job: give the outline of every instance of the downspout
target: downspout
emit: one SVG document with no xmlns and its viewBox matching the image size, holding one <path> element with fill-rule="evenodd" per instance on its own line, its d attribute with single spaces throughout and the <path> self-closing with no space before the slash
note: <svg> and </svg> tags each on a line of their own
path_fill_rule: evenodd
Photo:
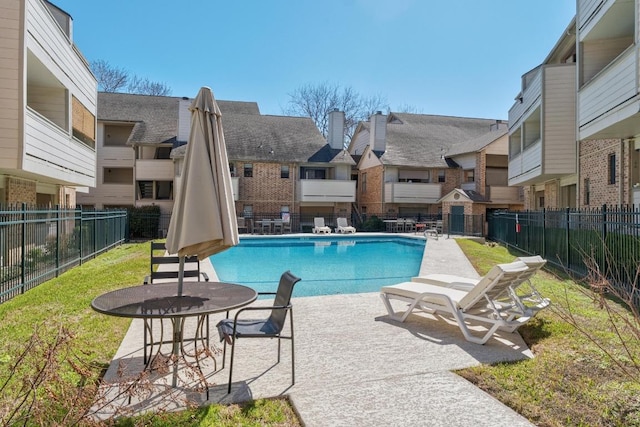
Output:
<svg viewBox="0 0 640 427">
<path fill-rule="evenodd" d="M 623 203 L 624 197 L 624 188 L 625 184 L 624 179 L 625 175 L 628 176 L 628 172 L 627 174 L 624 173 L 625 167 L 625 155 L 624 157 L 625 149 L 624 151 L 625 140 L 623 137 L 620 141 L 620 163 L 619 174 L 620 174 L 619 194 L 618 206 L 621 207 Z"/>
</svg>

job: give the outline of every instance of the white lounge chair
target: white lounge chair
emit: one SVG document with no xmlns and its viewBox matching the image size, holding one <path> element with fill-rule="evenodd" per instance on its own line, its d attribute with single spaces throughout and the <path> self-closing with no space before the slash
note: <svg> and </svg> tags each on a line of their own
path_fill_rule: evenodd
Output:
<svg viewBox="0 0 640 427">
<path fill-rule="evenodd" d="M 507 294 L 494 301 L 503 303 L 504 305 L 515 304 L 515 308 L 519 309 L 523 315 L 531 315 L 550 304 L 549 300 L 543 297 L 532 284 L 530 279 L 534 275 L 546 264 L 546 260 L 539 256 L 531 256 L 527 257 L 518 257 L 514 261 L 520 261 L 525 263 L 530 270 L 520 278 L 523 280 L 516 286 L 509 287 Z M 482 279 L 475 279 L 446 274 L 429 274 L 431 275 L 413 277 L 410 281 L 436 285 L 466 291 L 471 290 Z"/>
<path fill-rule="evenodd" d="M 337 219 L 337 223 L 336 232 L 339 233 L 354 233 L 357 231 L 356 230 L 353 226 L 349 226 L 346 218 L 342 217 L 338 217 Z"/>
<path fill-rule="evenodd" d="M 500 264 L 495 266 L 469 291 L 419 282 L 406 282 L 381 288 L 381 297 L 391 319 L 404 322 L 410 313 L 416 310 L 437 314 L 449 314 L 455 319 L 464 336 L 468 341 L 480 344 L 486 343 L 496 331 L 501 330 L 512 332 L 532 318 L 536 311 L 532 310 L 524 314 L 519 310 L 514 308 L 514 304 L 504 304 L 501 299 L 510 292 L 510 288 L 516 287 L 530 276 L 530 269 L 523 261 L 515 261 L 508 264 Z M 488 329 L 481 335 L 472 334 L 471 330 L 467 324 L 468 321 L 483 324 Z M 409 304 L 407 308 L 403 313 L 396 313 L 390 300 L 399 300 Z"/>
<path fill-rule="evenodd" d="M 325 222 L 323 217 L 317 217 L 315 218 L 314 219 L 314 226 L 312 230 L 313 233 L 319 233 L 330 234 L 331 232 L 331 228 L 327 226 L 325 226 Z"/>
</svg>

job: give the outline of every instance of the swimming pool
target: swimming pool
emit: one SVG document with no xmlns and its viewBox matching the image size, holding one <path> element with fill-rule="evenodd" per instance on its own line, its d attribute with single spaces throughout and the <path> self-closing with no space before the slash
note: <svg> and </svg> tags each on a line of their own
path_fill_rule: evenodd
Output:
<svg viewBox="0 0 640 427">
<path fill-rule="evenodd" d="M 239 283 L 252 287 L 260 292 L 275 292 L 280 275 L 288 269 L 302 280 L 295 287 L 294 296 L 306 296 L 376 292 L 383 286 L 409 280 L 412 277 L 418 275 L 425 247 L 426 240 L 395 236 L 333 236 L 240 238 L 240 244 L 221 253 L 212 256 L 210 260 L 220 280 L 226 282 Z"/>
</svg>

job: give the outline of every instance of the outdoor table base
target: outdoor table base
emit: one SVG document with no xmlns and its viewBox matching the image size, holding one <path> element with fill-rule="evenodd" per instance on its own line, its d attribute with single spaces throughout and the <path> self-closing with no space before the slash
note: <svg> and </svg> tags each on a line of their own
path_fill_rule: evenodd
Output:
<svg viewBox="0 0 640 427">
<path fill-rule="evenodd" d="M 151 370 L 158 357 L 162 355 L 162 344 L 171 344 L 170 358 L 174 364 L 172 387 L 177 385 L 178 360 L 182 359 L 189 367 L 194 366 L 188 359 L 195 359 L 195 370 L 206 386 L 207 400 L 210 393 L 200 365 L 201 356 L 211 356 L 216 364 L 214 353 L 209 345 L 209 327 L 208 316 L 212 313 L 224 312 L 247 305 L 257 298 L 256 291 L 246 286 L 216 282 L 185 282 L 182 295 L 178 296 L 178 282 L 137 286 L 116 290 L 102 295 L 94 299 L 91 304 L 93 309 L 107 315 L 132 318 L 140 318 L 144 320 L 145 341 L 143 347 L 145 370 Z M 190 317 L 196 318 L 196 327 L 194 338 L 184 339 L 185 320 Z M 160 320 L 160 336 L 156 342 L 153 337 L 152 322 L 155 318 Z M 171 341 L 164 341 L 164 319 L 169 320 L 171 324 Z M 185 341 L 194 341 L 194 350 L 192 355 L 185 348 Z M 147 347 L 150 351 L 147 356 Z"/>
</svg>

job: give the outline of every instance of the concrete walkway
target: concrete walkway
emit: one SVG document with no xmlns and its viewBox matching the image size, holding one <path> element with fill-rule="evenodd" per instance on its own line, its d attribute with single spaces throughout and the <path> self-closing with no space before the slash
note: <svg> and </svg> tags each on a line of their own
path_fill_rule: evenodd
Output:
<svg viewBox="0 0 640 427">
<path fill-rule="evenodd" d="M 412 315 L 403 324 L 388 319 L 382 302 L 377 293 L 360 294 L 294 298 L 296 384 L 291 386 L 291 348 L 288 341 L 283 341 L 281 362 L 277 363 L 277 340 L 239 340 L 236 346 L 232 394 L 227 394 L 228 362 L 223 370 L 218 355 L 217 371 L 211 362 L 203 366 L 209 385 L 209 398 L 196 390 L 198 382 L 188 375 L 189 369 L 181 369 L 177 388 L 171 387 L 172 373 L 153 375 L 153 388 L 133 397 L 130 405 L 127 398 L 117 397 L 117 386 L 105 386 L 104 395 L 115 400 L 100 411 L 104 417 L 118 411 L 175 410 L 193 404 L 241 402 L 252 399 L 288 395 L 305 426 L 415 426 L 419 425 L 480 426 L 532 426 L 528 421 L 451 371 L 477 365 L 526 359 L 531 353 L 518 334 L 500 333 L 483 346 L 467 342 L 456 325 L 429 315 Z M 445 273 L 473 277 L 477 274 L 453 239 L 428 239 L 420 274 Z M 142 369 L 142 321 L 134 320 L 105 377 L 106 382 L 116 381 L 123 372 L 134 374 Z M 215 325 L 223 316 L 211 316 L 212 333 Z M 215 272 L 207 262 L 208 273 L 215 278 Z"/>
</svg>

